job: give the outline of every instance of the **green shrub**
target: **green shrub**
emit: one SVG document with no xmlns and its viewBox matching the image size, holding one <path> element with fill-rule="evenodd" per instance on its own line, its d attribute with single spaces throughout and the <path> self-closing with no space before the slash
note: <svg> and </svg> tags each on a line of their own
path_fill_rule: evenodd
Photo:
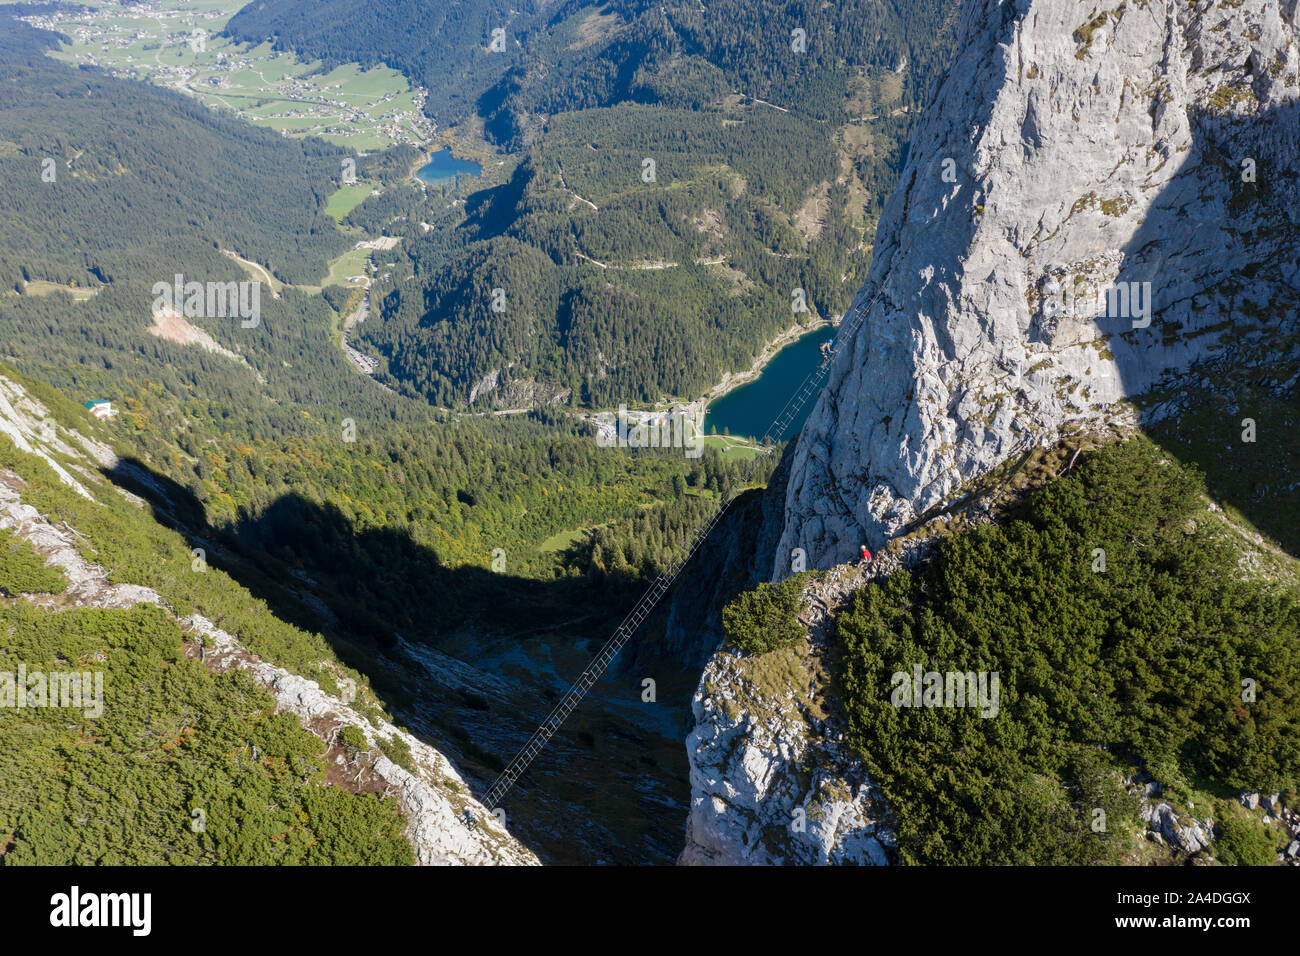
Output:
<svg viewBox="0 0 1300 956">
<path fill-rule="evenodd" d="M 804 584 L 800 575 L 776 584 L 763 583 L 753 590 L 741 594 L 723 609 L 722 618 L 725 631 L 729 642 L 750 654 L 760 654 L 793 644 L 804 636 L 804 630 L 796 619 L 800 609 L 800 593 Z"/>
<path fill-rule="evenodd" d="M 1294 652 L 1300 607 L 1292 590 L 1238 574 L 1236 544 L 1204 511 L 1201 480 L 1142 437 L 1090 453 L 1074 472 L 1031 495 L 1013 521 L 945 539 L 935 559 L 916 573 L 900 572 L 862 589 L 837 623 L 844 647 L 840 668 L 852 739 L 889 802 L 903 862 L 956 864 L 1117 863 L 1130 804 L 1119 792 L 1118 778 L 1129 764 L 1144 765 L 1178 793 L 1190 779 L 1213 790 L 1285 790 L 1300 776 L 1300 659 Z M 999 711 L 989 719 L 966 707 L 896 707 L 890 697 L 893 673 L 926 670 L 999 673 Z M 1247 704 L 1241 695 L 1245 677 L 1268 691 Z M 1107 811 L 1105 835 L 1088 826 L 1097 808 Z M 1093 572 L 1096 547 L 1106 551 L 1106 571 Z M 1241 841 L 1229 837 L 1229 852 L 1242 859 Z"/>
<path fill-rule="evenodd" d="M 1217 822 L 1220 832 L 1212 846 L 1212 852 L 1219 861 L 1231 865 L 1262 866 L 1277 864 L 1277 841 L 1269 831 L 1267 824 L 1252 818 L 1229 805 L 1218 817 Z"/>
<path fill-rule="evenodd" d="M 55 611 L 15 602 L 0 609 L 0 673 L 24 663 L 29 671 L 93 673 L 102 689 L 102 707 L 81 704 L 4 709 L 0 721 L 0 836 L 8 839 L 4 865 L 128 865 L 409 864 L 415 860 L 396 801 L 349 793 L 326 783 L 325 746 L 295 715 L 275 712 L 275 699 L 245 671 L 213 672 L 181 653 L 184 636 L 162 608 L 146 604 L 130 609 L 70 609 Z"/>
<path fill-rule="evenodd" d="M 385 756 L 404 769 L 413 774 L 418 772 L 410 747 L 406 740 L 394 734 L 391 738 L 380 740 L 380 747 Z"/>
<path fill-rule="evenodd" d="M 369 746 L 365 734 L 357 727 L 351 724 L 343 726 L 340 735 L 341 743 L 351 751 L 358 752 L 367 750 Z"/>
<path fill-rule="evenodd" d="M 0 592 L 12 596 L 28 593 L 62 593 L 68 586 L 67 580 L 59 569 L 45 566 L 43 558 L 24 540 L 9 530 L 0 529 Z"/>
</svg>

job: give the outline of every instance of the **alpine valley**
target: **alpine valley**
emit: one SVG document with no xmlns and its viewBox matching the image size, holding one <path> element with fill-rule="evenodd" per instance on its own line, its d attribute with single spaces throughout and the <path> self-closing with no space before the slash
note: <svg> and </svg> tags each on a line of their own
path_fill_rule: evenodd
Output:
<svg viewBox="0 0 1300 956">
<path fill-rule="evenodd" d="M 1300 865 L 1300 74 L 1300 0 L 841 0 L 260 0 L 227 9 L 202 0 L 0 3 L 0 770 L 0 864 Z M 775 360 L 780 380 L 805 378 L 767 436 L 682 432 Z"/>
</svg>

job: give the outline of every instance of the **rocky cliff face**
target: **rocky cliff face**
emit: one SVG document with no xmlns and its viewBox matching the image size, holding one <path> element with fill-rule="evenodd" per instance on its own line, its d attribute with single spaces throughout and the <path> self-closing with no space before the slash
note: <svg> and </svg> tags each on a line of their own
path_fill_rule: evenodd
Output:
<svg viewBox="0 0 1300 956">
<path fill-rule="evenodd" d="M 1237 350 L 1295 348 L 1300 268 L 1293 245 L 1300 219 L 1300 35 L 1297 0 L 1244 0 L 1228 3 L 1145 0 L 969 0 L 964 9 L 957 53 L 916 132 L 900 183 L 880 223 L 872 272 L 858 299 L 870 305 L 864 323 L 841 344 L 827 385 L 798 440 L 786 493 L 784 529 L 773 562 L 773 576 L 788 574 L 790 549 L 804 547 L 811 568 L 847 561 L 865 540 L 874 549 L 1004 459 L 1026 437 L 1048 437 L 1067 423 L 1108 420 L 1122 401 L 1161 389 L 1163 399 L 1144 411 L 1155 417 L 1175 410 L 1177 377 Z"/>
<path fill-rule="evenodd" d="M 894 840 L 891 830 L 879 823 L 883 799 L 846 743 L 844 721 L 836 708 L 829 660 L 834 619 L 851 593 L 865 583 L 865 572 L 854 567 L 831 570 L 825 579 L 810 580 L 802 596 L 807 642 L 755 657 L 719 650 L 707 664 L 692 706 L 696 724 L 687 741 L 692 791 L 686 845 L 678 861 L 682 865 L 888 864 Z"/>
</svg>

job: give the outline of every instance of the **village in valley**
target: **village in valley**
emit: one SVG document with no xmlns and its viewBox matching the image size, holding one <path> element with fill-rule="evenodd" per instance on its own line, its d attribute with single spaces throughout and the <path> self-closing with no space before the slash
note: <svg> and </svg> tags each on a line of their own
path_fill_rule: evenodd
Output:
<svg viewBox="0 0 1300 956">
<path fill-rule="evenodd" d="M 83 6 L 60 8 L 24 19 L 33 26 L 62 34 L 68 41 L 55 56 L 76 65 L 94 65 L 120 77 L 144 80 L 193 96 L 212 107 L 230 110 L 249 123 L 278 130 L 283 135 L 310 135 L 366 153 L 404 143 L 419 146 L 434 137 L 434 123 L 422 113 L 426 91 L 412 86 L 399 72 L 383 67 L 364 69 L 353 63 L 329 69 L 273 49 L 271 43 L 239 43 L 219 33 L 241 5 L 233 0 L 147 0 L 137 3 L 87 1 Z"/>
<path fill-rule="evenodd" d="M 24 19 L 33 26 L 61 34 L 66 40 L 53 56 L 76 65 L 96 66 L 118 77 L 147 81 L 199 99 L 211 109 L 227 110 L 251 124 L 274 129 L 284 136 L 314 136 L 364 154 L 406 144 L 423 149 L 434 137 L 437 125 L 423 113 L 427 92 L 386 66 L 364 69 L 352 62 L 329 69 L 274 49 L 270 41 L 254 44 L 237 42 L 219 33 L 242 4 L 228 0 L 144 0 L 135 3 L 90 0 L 82 6 L 57 8 Z M 353 348 L 348 339 L 353 326 L 366 319 L 369 309 L 369 288 L 376 269 L 371 254 L 393 249 L 399 240 L 393 236 L 362 237 L 332 262 L 322 284 L 341 284 L 358 289 L 362 297 L 342 320 L 340 344 L 347 358 L 362 374 L 374 375 L 378 362 Z M 326 211 L 340 222 L 366 197 L 380 192 L 377 182 L 346 183 L 331 198 Z M 226 251 L 254 277 L 267 279 L 274 294 L 276 283 L 259 265 Z M 95 417 L 109 417 L 117 412 L 108 400 L 98 399 L 84 406 Z"/>
</svg>

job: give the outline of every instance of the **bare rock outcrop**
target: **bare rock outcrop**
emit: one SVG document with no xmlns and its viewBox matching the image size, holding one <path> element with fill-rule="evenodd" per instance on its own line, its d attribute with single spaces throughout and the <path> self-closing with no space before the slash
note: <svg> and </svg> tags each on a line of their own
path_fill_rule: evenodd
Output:
<svg viewBox="0 0 1300 956">
<path fill-rule="evenodd" d="M 865 540 L 873 549 L 1004 459 L 1024 436 L 1048 438 L 1066 424 L 1109 420 L 1122 402 L 1236 350 L 1283 340 L 1294 351 L 1300 269 L 1293 245 L 1300 223 L 1300 41 L 1296 0 L 1246 0 L 1231 4 L 1162 0 L 1125 0 L 1093 6 L 1068 0 L 967 0 L 956 55 L 916 130 L 900 183 L 881 220 L 872 271 L 858 301 L 869 307 L 865 320 L 840 347 L 826 387 L 798 439 L 787 486 L 784 530 L 773 561 L 773 576 L 787 575 L 790 549 L 803 547 L 811 567 L 827 567 L 849 559 Z M 1177 391 L 1146 414 L 1165 415 L 1177 408 Z"/>
<path fill-rule="evenodd" d="M 278 710 L 294 713 L 309 727 L 329 725 L 323 733 L 328 743 L 342 726 L 349 725 L 361 730 L 369 744 L 378 749 L 381 741 L 402 740 L 409 749 L 415 772 L 404 768 L 385 756 L 377 756 L 372 771 L 394 792 L 407 822 L 407 835 L 422 865 L 538 865 L 537 856 L 515 840 L 485 808 L 469 795 L 469 788 L 451 763 L 439 751 L 380 717 L 373 720 L 359 712 L 343 697 L 327 693 L 315 682 L 270 664 L 248 653 L 235 638 L 198 614 L 182 621 L 188 632 L 203 639 L 207 666 L 223 669 L 233 667 L 246 670 L 275 696 Z M 463 818 L 467 809 L 474 821 L 473 829 L 466 825 Z"/>
<path fill-rule="evenodd" d="M 692 793 L 685 848 L 678 860 L 682 865 L 888 864 L 894 840 L 891 830 L 879 822 L 884 803 L 860 759 L 854 756 L 845 738 L 844 720 L 830 697 L 826 656 L 835 617 L 850 595 L 869 578 L 864 569 L 840 568 L 808 581 L 802 597 L 807 638 L 796 645 L 753 657 L 722 649 L 707 664 L 692 705 L 696 724 L 687 741 Z"/>
</svg>

